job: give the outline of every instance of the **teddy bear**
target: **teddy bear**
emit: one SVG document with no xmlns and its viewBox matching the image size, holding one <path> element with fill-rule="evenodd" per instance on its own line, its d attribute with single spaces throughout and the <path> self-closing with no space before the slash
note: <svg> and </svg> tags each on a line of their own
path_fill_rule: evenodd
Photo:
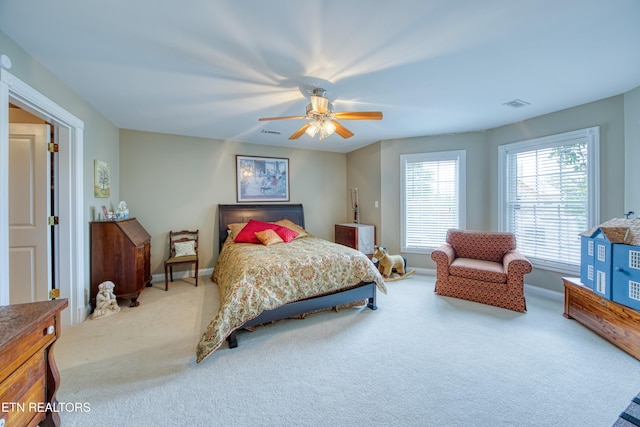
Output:
<svg viewBox="0 0 640 427">
<path fill-rule="evenodd" d="M 384 278 L 389 278 L 394 271 L 402 276 L 405 274 L 406 264 L 406 258 L 400 255 L 389 255 L 386 247 L 376 246 L 372 257 L 378 260 L 378 269 Z"/>
</svg>

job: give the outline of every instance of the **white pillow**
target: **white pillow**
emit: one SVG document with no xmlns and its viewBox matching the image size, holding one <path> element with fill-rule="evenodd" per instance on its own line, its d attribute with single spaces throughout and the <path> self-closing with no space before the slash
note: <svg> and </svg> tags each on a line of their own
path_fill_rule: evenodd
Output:
<svg viewBox="0 0 640 427">
<path fill-rule="evenodd" d="M 174 243 L 175 253 L 176 257 L 196 255 L 195 248 L 195 241 L 188 241 L 186 242 L 178 242 Z"/>
</svg>

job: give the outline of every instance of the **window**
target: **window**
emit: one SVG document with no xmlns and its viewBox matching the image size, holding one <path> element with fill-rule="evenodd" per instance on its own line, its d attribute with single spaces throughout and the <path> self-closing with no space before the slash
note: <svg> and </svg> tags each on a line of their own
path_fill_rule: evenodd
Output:
<svg viewBox="0 0 640 427">
<path fill-rule="evenodd" d="M 606 273 L 598 270 L 597 273 L 597 277 L 596 288 L 597 292 L 602 294 L 605 295 L 606 293 Z"/>
<path fill-rule="evenodd" d="M 598 212 L 599 126 L 576 131 L 499 146 L 499 187 L 499 222 L 502 230 L 513 232 L 516 236 L 518 248 L 538 268 L 570 273 L 579 272 L 580 258 L 580 233 L 598 224 L 599 218 Z"/>
<path fill-rule="evenodd" d="M 444 243 L 446 239 L 446 231 L 450 228 L 464 228 L 466 215 L 465 208 L 465 184 L 466 150 L 455 151 L 401 155 L 401 213 L 402 219 L 401 240 L 401 251 L 406 252 L 427 253 Z"/>
<path fill-rule="evenodd" d="M 629 267 L 635 269 L 640 269 L 640 251 L 629 250 Z"/>
<path fill-rule="evenodd" d="M 629 280 L 629 298 L 633 300 L 640 301 L 640 283 L 635 281 Z"/>
</svg>

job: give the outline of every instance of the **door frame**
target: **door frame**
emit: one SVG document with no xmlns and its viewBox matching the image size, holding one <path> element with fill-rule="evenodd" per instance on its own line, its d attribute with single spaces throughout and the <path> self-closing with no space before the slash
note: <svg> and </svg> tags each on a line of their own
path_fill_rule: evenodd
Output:
<svg viewBox="0 0 640 427">
<path fill-rule="evenodd" d="M 84 122 L 71 114 L 39 92 L 16 77 L 3 68 L 0 72 L 0 306 L 9 304 L 9 191 L 9 106 L 10 102 L 53 124 L 57 129 L 59 149 L 58 155 L 59 165 L 59 215 L 61 219 L 59 227 L 59 261 L 60 297 L 69 299 L 69 308 L 61 312 L 62 325 L 72 325 L 81 323 L 87 316 L 88 311 L 85 302 L 85 264 L 85 231 L 83 195 L 83 140 Z"/>
</svg>

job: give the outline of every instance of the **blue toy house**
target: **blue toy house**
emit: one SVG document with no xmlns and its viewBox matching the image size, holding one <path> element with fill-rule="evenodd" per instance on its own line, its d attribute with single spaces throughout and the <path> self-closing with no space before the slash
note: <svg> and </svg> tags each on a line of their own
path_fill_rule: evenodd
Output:
<svg viewBox="0 0 640 427">
<path fill-rule="evenodd" d="M 612 219 L 593 229 L 581 234 L 581 260 L 580 279 L 583 284 L 592 288 L 595 293 L 619 303 L 640 310 L 640 220 L 630 219 Z"/>
<path fill-rule="evenodd" d="M 621 245 L 614 245 L 613 258 L 613 279 L 612 300 L 621 304 L 640 310 L 640 246 Z"/>
<path fill-rule="evenodd" d="M 611 298 L 612 262 L 613 242 L 607 235 L 610 229 L 603 227 L 598 227 L 590 235 L 581 237 L 586 238 L 587 262 L 581 259 L 581 280 L 584 285 L 591 286 L 592 290 L 610 300 Z M 586 270 L 586 276 L 583 278 L 582 270 Z"/>
<path fill-rule="evenodd" d="M 595 242 L 591 235 L 582 234 L 581 237 L 581 258 L 580 277 L 581 283 L 593 289 L 594 289 L 594 278 L 595 274 L 594 267 L 595 269 L 594 260 Z"/>
</svg>

